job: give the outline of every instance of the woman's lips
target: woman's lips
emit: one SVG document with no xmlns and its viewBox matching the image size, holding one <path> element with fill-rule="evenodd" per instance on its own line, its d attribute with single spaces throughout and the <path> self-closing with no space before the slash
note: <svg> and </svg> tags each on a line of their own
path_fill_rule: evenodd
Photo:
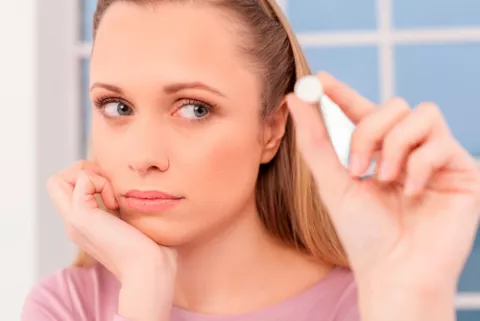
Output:
<svg viewBox="0 0 480 321">
<path fill-rule="evenodd" d="M 183 198 L 163 192 L 159 191 L 147 191 L 131 190 L 123 195 L 127 207 L 134 211 L 146 213 L 159 212 L 167 210 L 179 204 Z"/>
</svg>

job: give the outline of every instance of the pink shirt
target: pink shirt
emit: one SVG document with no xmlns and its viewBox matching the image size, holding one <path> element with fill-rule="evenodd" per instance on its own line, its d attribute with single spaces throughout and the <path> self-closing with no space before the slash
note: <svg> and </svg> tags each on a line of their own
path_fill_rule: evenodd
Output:
<svg viewBox="0 0 480 321">
<path fill-rule="evenodd" d="M 33 288 L 26 300 L 22 316 L 22 321 L 127 321 L 117 315 L 117 301 L 120 287 L 118 281 L 104 268 L 99 266 L 88 268 L 78 268 L 70 267 L 60 271 L 46 278 Z M 231 316 L 214 316 L 200 314 L 173 307 L 171 313 L 171 321 L 317 321 L 360 321 L 357 305 L 357 297 L 356 288 L 352 274 L 349 270 L 342 268 L 335 268 L 324 279 L 305 291 L 291 298 L 272 306 L 253 312 L 241 315 Z"/>
</svg>

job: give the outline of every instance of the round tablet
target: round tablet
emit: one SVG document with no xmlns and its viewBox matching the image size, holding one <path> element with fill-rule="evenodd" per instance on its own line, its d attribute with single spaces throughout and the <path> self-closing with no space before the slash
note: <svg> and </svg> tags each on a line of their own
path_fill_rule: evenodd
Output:
<svg viewBox="0 0 480 321">
<path fill-rule="evenodd" d="M 323 91 L 323 87 L 318 78 L 314 75 L 309 75 L 301 78 L 296 82 L 294 90 L 295 93 L 299 98 L 308 103 L 312 103 L 319 102 L 324 93 Z"/>
</svg>

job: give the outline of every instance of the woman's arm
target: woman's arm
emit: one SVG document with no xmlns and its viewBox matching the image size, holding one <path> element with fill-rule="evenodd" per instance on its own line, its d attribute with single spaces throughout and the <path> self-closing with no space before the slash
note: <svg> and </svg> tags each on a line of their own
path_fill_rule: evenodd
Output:
<svg viewBox="0 0 480 321">
<path fill-rule="evenodd" d="M 385 320 L 394 321 L 453 321 L 456 319 L 455 314 L 455 288 L 444 282 L 440 281 L 430 285 L 426 284 L 408 285 L 391 282 L 366 287 L 359 292 L 359 308 L 363 317 L 362 321 L 381 321 Z"/>
<path fill-rule="evenodd" d="M 51 197 L 66 226 L 70 239 L 110 271 L 121 284 L 118 312 L 122 317 L 134 321 L 166 321 L 171 309 L 173 286 L 177 264 L 175 251 L 170 248 L 165 248 L 158 245 L 145 235 L 113 214 L 117 211 L 119 206 L 114 194 L 111 184 L 103 170 L 94 163 L 82 161 L 51 178 L 48 185 Z M 100 194 L 107 211 L 99 206 L 96 195 Z"/>
<path fill-rule="evenodd" d="M 175 276 L 171 273 L 166 273 L 162 263 L 158 264 L 151 264 L 146 268 L 141 266 L 130 274 L 124 276 L 119 296 L 118 313 L 121 321 L 124 319 L 130 321 L 170 321 L 170 313 L 173 301 L 174 283 Z"/>
</svg>

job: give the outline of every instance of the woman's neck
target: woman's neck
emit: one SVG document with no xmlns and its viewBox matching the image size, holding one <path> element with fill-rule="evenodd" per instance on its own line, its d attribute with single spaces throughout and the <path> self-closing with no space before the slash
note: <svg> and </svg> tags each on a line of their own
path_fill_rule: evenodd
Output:
<svg viewBox="0 0 480 321">
<path fill-rule="evenodd" d="M 254 209 L 238 214 L 238 220 L 207 241 L 199 242 L 178 249 L 179 264 L 175 300 L 175 305 L 181 308 L 205 314 L 241 314 L 262 308 L 280 302 L 301 292 L 319 281 L 331 270 L 332 266 L 316 262 L 299 252 L 287 247 L 269 235 L 264 229 Z"/>
</svg>

